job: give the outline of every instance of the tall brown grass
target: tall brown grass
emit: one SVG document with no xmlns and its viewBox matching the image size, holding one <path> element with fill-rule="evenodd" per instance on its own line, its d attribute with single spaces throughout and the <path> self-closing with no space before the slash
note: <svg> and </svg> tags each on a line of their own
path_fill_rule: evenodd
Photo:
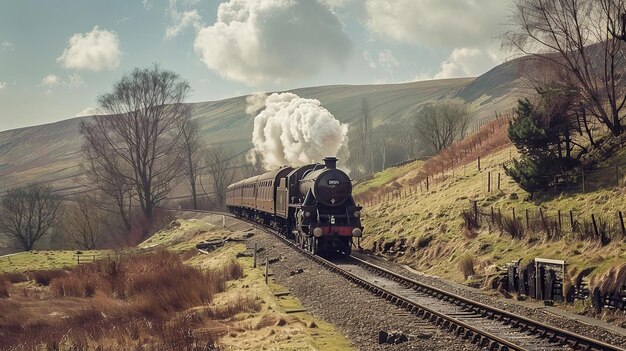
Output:
<svg viewBox="0 0 626 351">
<path fill-rule="evenodd" d="M 10 281 L 5 278 L 1 277 L 0 278 L 0 298 L 6 298 L 10 297 L 9 290 L 11 285 Z"/>
<path fill-rule="evenodd" d="M 200 338 L 190 338 L 184 323 L 170 323 L 182 312 L 198 306 L 208 305 L 216 294 L 224 290 L 228 280 L 240 278 L 243 274 L 243 270 L 237 261 L 233 260 L 218 269 L 204 271 L 184 265 L 182 259 L 176 254 L 163 250 L 157 252 L 125 257 L 119 261 L 105 260 L 78 266 L 70 272 L 51 279 L 50 290 L 58 298 L 70 297 L 89 298 L 90 307 L 72 315 L 55 325 L 24 325 L 14 322 L 9 338 L 0 331 L 0 341 L 8 345 L 24 346 L 23 337 L 37 328 L 37 337 L 29 339 L 26 347 L 57 342 L 69 338 L 79 346 L 100 338 L 115 339 L 128 345 L 136 340 L 149 340 L 148 345 L 156 345 L 160 348 L 171 349 L 186 349 L 190 341 L 214 344 L 214 335 L 204 335 Z M 206 316 L 223 317 L 242 311 L 254 310 L 258 303 L 254 301 L 242 300 L 232 306 L 216 309 Z M 142 342 L 134 346 L 144 347 L 146 343 Z M 72 335 L 66 335 L 69 329 Z"/>
<path fill-rule="evenodd" d="M 461 257 L 460 256 L 458 263 L 458 267 L 459 271 L 463 274 L 465 279 L 466 279 L 470 276 L 475 275 L 474 263 L 474 259 L 472 255 L 467 254 Z"/>
</svg>

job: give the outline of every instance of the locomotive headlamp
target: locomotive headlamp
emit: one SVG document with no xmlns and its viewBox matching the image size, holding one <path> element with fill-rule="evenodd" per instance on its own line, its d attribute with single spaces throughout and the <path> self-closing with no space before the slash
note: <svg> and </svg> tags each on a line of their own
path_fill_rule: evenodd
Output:
<svg viewBox="0 0 626 351">
<path fill-rule="evenodd" d="M 354 228 L 352 231 L 352 235 L 355 237 L 361 237 L 362 233 L 362 232 L 360 228 Z"/>
<path fill-rule="evenodd" d="M 304 211 L 304 216 L 307 217 L 307 218 L 311 216 L 311 212 L 307 211 L 305 213 Z"/>
<path fill-rule="evenodd" d="M 318 238 L 322 236 L 323 232 L 321 228 L 317 227 L 313 229 L 313 235 Z"/>
<path fill-rule="evenodd" d="M 334 215 L 331 215 L 330 218 L 330 224 L 335 224 L 335 219 Z"/>
<path fill-rule="evenodd" d="M 360 214 L 360 212 L 358 211 L 356 211 L 353 213 L 354 217 L 359 218 Z"/>
</svg>

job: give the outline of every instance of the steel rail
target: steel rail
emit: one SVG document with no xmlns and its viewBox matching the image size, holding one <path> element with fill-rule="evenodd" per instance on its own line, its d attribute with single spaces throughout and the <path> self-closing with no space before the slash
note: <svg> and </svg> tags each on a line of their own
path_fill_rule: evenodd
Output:
<svg viewBox="0 0 626 351">
<path fill-rule="evenodd" d="M 626 349 L 559 328 L 520 316 L 511 313 L 411 279 L 356 257 L 352 256 L 353 260 L 359 265 L 384 277 L 389 278 L 405 287 L 437 298 L 445 302 L 459 306 L 485 318 L 501 321 L 503 325 L 518 328 L 522 332 L 539 337 L 557 345 L 568 345 L 575 349 L 591 350 L 626 351 Z M 378 285 L 361 278 L 350 272 L 319 256 L 313 254 L 301 248 L 292 241 L 263 225 L 231 214 L 217 211 L 166 209 L 168 210 L 206 213 L 229 216 L 247 222 L 268 233 L 278 238 L 290 247 L 332 272 L 340 275 L 359 286 L 382 298 L 439 327 L 482 347 L 486 347 L 490 350 L 497 350 L 501 351 L 510 350 L 526 351 L 526 349 L 488 332 L 401 296 Z"/>
<path fill-rule="evenodd" d="M 371 270 L 378 271 L 380 275 L 388 277 L 404 286 L 429 295 L 449 303 L 455 304 L 478 314 L 486 316 L 491 319 L 495 319 L 501 321 L 506 325 L 513 323 L 513 327 L 517 327 L 524 331 L 535 334 L 541 335 L 562 343 L 566 343 L 575 348 L 579 348 L 587 350 L 599 350 L 626 351 L 626 349 L 597 340 L 553 326 L 516 315 L 498 308 L 475 301 L 469 299 L 417 281 L 386 269 L 356 257 L 351 258 L 365 268 Z"/>
</svg>

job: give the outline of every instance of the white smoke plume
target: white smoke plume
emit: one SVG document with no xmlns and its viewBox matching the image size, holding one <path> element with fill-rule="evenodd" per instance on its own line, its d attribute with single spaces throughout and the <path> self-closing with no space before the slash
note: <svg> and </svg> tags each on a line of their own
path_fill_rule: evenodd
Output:
<svg viewBox="0 0 626 351">
<path fill-rule="evenodd" d="M 293 93 L 274 93 L 265 100 L 265 109 L 255 117 L 253 135 L 252 139 L 254 146 L 248 156 L 248 160 L 254 164 L 261 162 L 265 169 L 270 170 L 286 165 L 293 166 L 300 166 L 313 163 L 319 163 L 326 156 L 337 156 L 344 161 L 349 158 L 348 143 L 348 125 L 341 123 L 327 110 L 322 106 L 318 100 L 301 98 Z"/>
<path fill-rule="evenodd" d="M 260 110 L 265 107 L 265 103 L 268 96 L 264 93 L 256 93 L 246 97 L 246 104 L 247 102 L 246 110 L 246 114 L 253 115 L 254 115 Z"/>
</svg>

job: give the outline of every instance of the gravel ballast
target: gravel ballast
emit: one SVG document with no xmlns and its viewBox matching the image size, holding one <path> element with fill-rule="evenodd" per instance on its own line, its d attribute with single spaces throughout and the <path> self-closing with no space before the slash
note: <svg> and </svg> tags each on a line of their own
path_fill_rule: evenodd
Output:
<svg viewBox="0 0 626 351">
<path fill-rule="evenodd" d="M 248 246 L 254 246 L 254 242 L 264 249 L 259 255 L 260 262 L 264 262 L 266 255 L 274 263 L 269 266 L 276 283 L 288 288 L 295 297 L 299 299 L 304 307 L 315 316 L 333 324 L 349 338 L 358 350 L 479 350 L 476 346 L 440 329 L 377 297 L 339 276 L 323 268 L 270 234 L 259 230 L 255 236 L 249 239 Z M 388 332 L 401 332 L 409 336 L 409 340 L 400 344 L 379 344 L 378 334 L 380 330 Z"/>
</svg>

